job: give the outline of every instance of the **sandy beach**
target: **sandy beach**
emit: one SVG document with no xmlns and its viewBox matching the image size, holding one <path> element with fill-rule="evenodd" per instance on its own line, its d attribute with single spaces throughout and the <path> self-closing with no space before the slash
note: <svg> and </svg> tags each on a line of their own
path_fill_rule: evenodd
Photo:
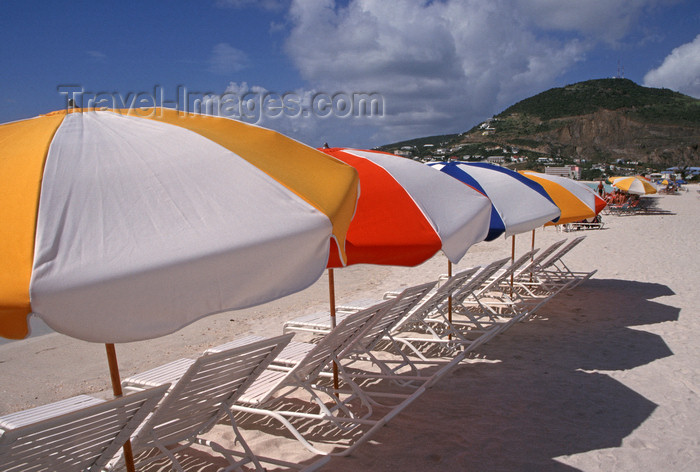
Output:
<svg viewBox="0 0 700 472">
<path fill-rule="evenodd" d="M 536 230 L 536 248 L 584 234 L 588 237 L 564 259 L 573 270 L 598 270 L 591 280 L 554 298 L 530 321 L 519 324 L 478 349 L 350 456 L 333 458 L 322 471 L 468 470 L 491 471 L 700 471 L 700 314 L 698 308 L 700 209 L 699 185 L 690 185 L 678 195 L 657 195 L 658 207 L 670 213 L 653 215 L 603 216 L 604 229 L 566 233 L 551 227 Z M 0 345 L 0 415 L 84 393 L 108 398 L 111 394 L 104 347 L 53 333 Z M 171 335 L 148 341 L 116 346 L 122 378 L 178 358 L 196 356 L 209 347 L 249 334 L 281 335 L 283 321 L 328 307 L 328 281 L 325 275 L 315 285 L 299 293 L 265 305 L 204 318 Z M 337 302 L 380 297 L 386 291 L 432 280 L 447 270 L 446 258 L 439 254 L 421 266 L 410 268 L 355 266 L 335 271 Z M 316 458 L 291 441 L 271 439 L 254 431 L 243 430 L 255 452 L 285 460 L 310 463 Z M 455 271 L 511 255 L 511 240 L 501 239 L 472 247 Z M 213 471 L 226 462 L 205 454 L 193 454 L 188 470 Z M 218 424 L 210 434 L 223 445 L 230 441 L 229 426 Z M 516 236 L 516 253 L 530 249 L 531 234 Z"/>
</svg>

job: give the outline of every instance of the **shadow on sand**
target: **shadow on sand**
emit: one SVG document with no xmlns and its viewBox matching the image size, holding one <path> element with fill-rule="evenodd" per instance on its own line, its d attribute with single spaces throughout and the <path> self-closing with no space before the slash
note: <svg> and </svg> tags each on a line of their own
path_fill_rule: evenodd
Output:
<svg viewBox="0 0 700 472">
<path fill-rule="evenodd" d="M 616 446 L 651 415 L 657 405 L 604 373 L 590 371 L 625 370 L 638 367 L 673 354 L 660 336 L 630 327 L 678 320 L 679 309 L 656 302 L 651 299 L 674 294 L 669 288 L 658 284 L 619 280 L 592 280 L 567 293 L 559 295 L 543 308 L 539 318 L 519 324 L 481 348 L 474 357 L 494 361 L 490 363 L 463 364 L 442 380 L 375 436 L 373 441 L 356 452 L 355 457 L 332 460 L 325 470 L 399 470 L 570 471 L 575 469 L 556 461 L 556 457 Z"/>
</svg>

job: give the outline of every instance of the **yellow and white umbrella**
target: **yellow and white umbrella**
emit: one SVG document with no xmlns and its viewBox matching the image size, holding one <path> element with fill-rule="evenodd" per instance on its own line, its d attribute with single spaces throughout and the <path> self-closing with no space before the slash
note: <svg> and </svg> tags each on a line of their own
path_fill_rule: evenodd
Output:
<svg viewBox="0 0 700 472">
<path fill-rule="evenodd" d="M 342 250 L 359 191 L 356 170 L 332 157 L 272 131 L 224 118 L 189 114 L 167 109 L 98 111 L 74 109 L 55 112 L 30 119 L 0 124 L 0 337 L 20 339 L 28 335 L 27 315 L 34 313 L 55 331 L 83 340 L 105 343 L 137 341 L 169 334 L 206 315 L 265 303 L 308 287 L 322 275 L 328 261 L 331 236 Z"/>
<path fill-rule="evenodd" d="M 655 186 L 650 182 L 642 177 L 638 176 L 629 176 L 627 177 L 617 177 L 612 180 L 612 185 L 622 191 L 629 193 L 638 195 L 653 194 L 657 193 Z"/>
<path fill-rule="evenodd" d="M 601 198 L 589 187 L 579 182 L 569 178 L 530 171 L 520 171 L 523 175 L 539 183 L 545 190 L 562 212 L 559 219 L 556 223 L 550 222 L 544 225 L 552 225 L 565 224 L 582 220 L 596 216 L 605 208 L 606 202 Z"/>
</svg>

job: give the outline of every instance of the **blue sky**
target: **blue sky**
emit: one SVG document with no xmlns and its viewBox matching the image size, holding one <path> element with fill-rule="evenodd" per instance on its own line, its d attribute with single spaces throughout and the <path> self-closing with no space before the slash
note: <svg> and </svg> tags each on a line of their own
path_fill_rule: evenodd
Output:
<svg viewBox="0 0 700 472">
<path fill-rule="evenodd" d="M 465 131 L 519 100 L 548 89 L 580 81 L 617 75 L 619 61 L 625 77 L 647 86 L 670 88 L 700 98 L 700 4 L 695 0 L 452 0 L 434 1 L 342 0 L 251 0 L 48 2 L 11 0 L 0 3 L 0 122 L 26 118 L 64 107 L 67 95 L 58 92 L 59 85 L 76 85 L 82 99 L 113 97 L 126 103 L 137 94 L 162 97 L 172 105 L 184 88 L 195 98 L 205 95 L 230 105 L 216 112 L 240 118 L 239 105 L 258 106 L 243 119 L 280 131 L 310 145 L 352 146 L 365 148 L 416 137 Z M 354 103 L 352 97 L 374 98 L 376 105 L 371 114 Z"/>
</svg>

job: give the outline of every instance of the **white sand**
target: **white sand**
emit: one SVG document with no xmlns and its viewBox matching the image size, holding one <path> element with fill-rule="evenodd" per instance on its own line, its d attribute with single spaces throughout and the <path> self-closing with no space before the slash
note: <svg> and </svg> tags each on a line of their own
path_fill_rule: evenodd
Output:
<svg viewBox="0 0 700 472">
<path fill-rule="evenodd" d="M 565 233 L 549 228 L 536 231 L 536 247 L 543 247 L 559 239 L 585 234 L 588 238 L 564 259 L 573 270 L 599 270 L 592 280 L 552 300 L 534 320 L 517 325 L 478 350 L 474 360 L 461 364 L 348 458 L 333 458 L 324 471 L 405 470 L 425 471 L 470 470 L 696 471 L 700 469 L 700 320 L 698 311 L 700 254 L 700 194 L 694 184 L 678 196 L 660 196 L 659 206 L 675 214 L 661 215 L 604 216 L 605 230 Z M 110 396 L 104 346 L 82 342 L 55 333 L 0 345 L 0 415 L 83 393 Z M 123 377 L 180 357 L 193 357 L 207 348 L 248 333 L 279 334 L 283 320 L 328 307 L 327 280 L 324 276 L 315 286 L 279 301 L 251 309 L 208 317 L 168 337 L 116 346 Z M 338 302 L 381 296 L 384 291 L 431 280 L 446 270 L 446 258 L 439 256 L 416 268 L 358 266 L 335 271 Z M 256 452 L 289 460 L 309 461 L 313 458 L 295 443 L 271 440 L 252 431 L 243 431 Z M 489 262 L 510 254 L 510 239 L 475 245 L 455 270 Z M 212 471 L 224 463 L 208 456 L 198 459 L 195 454 L 187 470 Z M 227 425 L 218 425 L 211 434 L 224 445 L 231 439 Z M 517 253 L 530 249 L 530 235 L 517 236 Z"/>
</svg>

